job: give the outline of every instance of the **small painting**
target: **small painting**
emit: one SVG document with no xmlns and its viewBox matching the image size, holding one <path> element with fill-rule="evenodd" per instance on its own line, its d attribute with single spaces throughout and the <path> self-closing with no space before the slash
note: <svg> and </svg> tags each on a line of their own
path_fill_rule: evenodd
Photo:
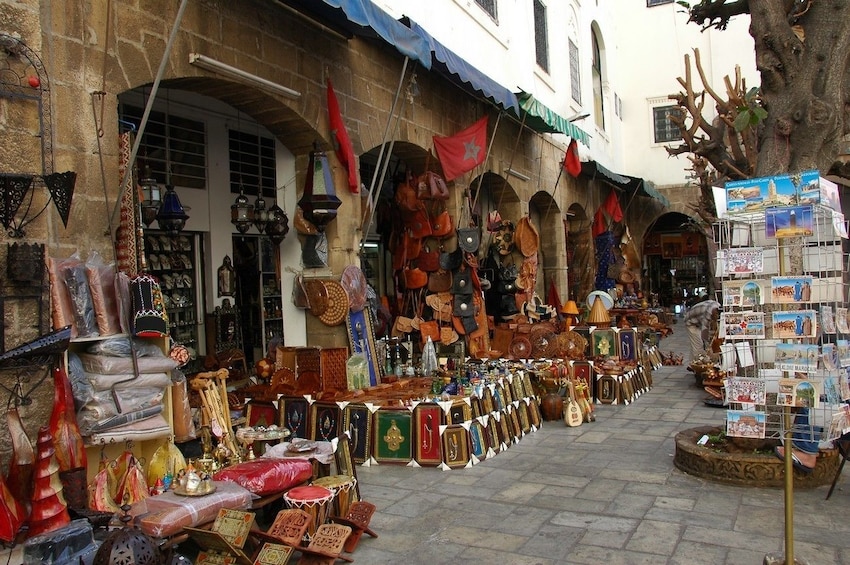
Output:
<svg viewBox="0 0 850 565">
<path fill-rule="evenodd" d="M 440 435 L 440 426 L 443 421 L 443 412 L 441 407 L 434 403 L 420 403 L 414 410 L 414 427 L 416 434 L 416 441 L 414 453 L 414 459 L 422 466 L 435 466 L 442 463 Z"/>
<path fill-rule="evenodd" d="M 287 429 L 291 433 L 290 438 L 298 438 L 309 439 L 308 435 L 309 413 L 309 403 L 304 397 L 280 397 L 278 401 L 279 413 L 279 425 Z"/>
<path fill-rule="evenodd" d="M 777 207 L 767 208 L 765 211 L 765 236 L 771 238 L 808 237 L 813 235 L 813 223 L 814 219 L 813 208 L 810 204 L 805 206 Z"/>
<path fill-rule="evenodd" d="M 771 277 L 771 301 L 775 304 L 807 303 L 811 301 L 813 278 L 812 276 L 781 276 L 777 277 Z"/>
<path fill-rule="evenodd" d="M 467 430 L 462 425 L 451 425 L 445 428 L 441 439 L 442 441 L 443 463 L 450 468 L 458 468 L 465 467 L 470 461 L 469 439 Z"/>
<path fill-rule="evenodd" d="M 788 338 L 814 338 L 817 334 L 817 327 L 816 314 L 814 310 L 796 310 L 792 311 L 773 312 L 772 316 L 773 338 L 777 339 Z"/>
<path fill-rule="evenodd" d="M 486 458 L 488 446 L 485 428 L 480 421 L 473 421 L 470 426 L 469 432 L 470 440 L 470 448 L 471 452 L 477 459 L 482 460 Z"/>
<path fill-rule="evenodd" d="M 356 463 L 363 463 L 368 459 L 371 454 L 371 441 L 372 415 L 369 409 L 364 404 L 352 403 L 347 405 L 343 411 L 343 421 L 344 431 L 347 431 L 349 436 L 351 456 Z"/>
<path fill-rule="evenodd" d="M 380 409 L 374 415 L 374 435 L 373 440 L 375 460 L 381 463 L 408 463 L 412 457 L 412 416 L 409 410 L 392 410 Z"/>
</svg>

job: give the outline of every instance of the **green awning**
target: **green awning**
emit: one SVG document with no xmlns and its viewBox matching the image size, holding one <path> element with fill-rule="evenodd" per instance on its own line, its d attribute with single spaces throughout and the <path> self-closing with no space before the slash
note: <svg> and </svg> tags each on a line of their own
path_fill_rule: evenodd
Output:
<svg viewBox="0 0 850 565">
<path fill-rule="evenodd" d="M 666 207 L 670 208 L 670 203 L 668 199 L 660 192 L 656 189 L 653 183 L 649 180 L 643 179 L 642 190 L 638 193 L 654 198 L 658 200 Z"/>
<path fill-rule="evenodd" d="M 593 161 L 582 162 L 582 174 L 591 179 L 599 179 L 610 184 L 628 194 L 633 194 L 646 197 L 655 198 L 666 207 L 670 208 L 670 202 L 664 195 L 657 190 L 652 182 L 641 178 L 616 173 L 608 169 L 597 162 Z"/>
<path fill-rule="evenodd" d="M 521 114 L 525 114 L 524 120 L 526 125 L 537 132 L 546 133 L 562 133 L 589 147 L 590 135 L 534 98 L 532 94 L 520 90 L 517 96 L 521 110 Z M 523 120 L 523 115 L 517 115 L 518 119 Z"/>
</svg>

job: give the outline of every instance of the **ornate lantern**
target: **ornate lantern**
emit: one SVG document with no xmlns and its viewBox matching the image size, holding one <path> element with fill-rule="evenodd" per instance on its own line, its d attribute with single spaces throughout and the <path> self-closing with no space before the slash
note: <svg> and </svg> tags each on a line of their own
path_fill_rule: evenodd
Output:
<svg viewBox="0 0 850 565">
<path fill-rule="evenodd" d="M 152 175 L 150 167 L 146 165 L 143 179 L 142 177 L 139 182 L 142 194 L 142 202 L 140 203 L 142 220 L 145 226 L 149 227 L 157 217 L 158 211 L 161 203 L 160 199 L 161 195 L 160 187 L 156 180 Z"/>
<path fill-rule="evenodd" d="M 336 195 L 331 170 L 326 153 L 321 151 L 311 151 L 309 159 L 308 172 L 302 197 L 298 202 L 298 206 L 302 209 L 305 219 L 314 224 L 319 231 L 324 231 L 325 226 L 336 217 L 341 201 Z"/>
<path fill-rule="evenodd" d="M 276 203 L 268 210 L 268 218 L 266 224 L 266 232 L 273 244 L 278 245 L 282 242 L 289 230 L 289 222 L 288 217 L 284 211 Z"/>
<path fill-rule="evenodd" d="M 185 226 L 185 224 L 189 217 L 186 213 L 174 188 L 174 186 L 170 184 L 166 186 L 166 192 L 162 198 L 156 218 L 160 228 L 164 230 L 170 235 L 177 235 Z"/>
<path fill-rule="evenodd" d="M 266 203 L 262 195 L 262 188 L 260 186 L 258 196 L 254 204 L 254 224 L 261 234 L 265 231 L 269 217 L 269 212 L 266 208 Z"/>
<path fill-rule="evenodd" d="M 254 206 L 250 204 L 242 189 L 231 207 L 231 223 L 235 226 L 239 233 L 243 234 L 247 232 L 253 224 L 255 219 L 255 210 Z"/>
</svg>

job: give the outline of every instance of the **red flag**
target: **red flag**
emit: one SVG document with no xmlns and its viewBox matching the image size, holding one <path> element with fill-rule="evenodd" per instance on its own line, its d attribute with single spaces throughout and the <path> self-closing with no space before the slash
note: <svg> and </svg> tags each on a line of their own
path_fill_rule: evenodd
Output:
<svg viewBox="0 0 850 565">
<path fill-rule="evenodd" d="M 337 145 L 336 153 L 340 161 L 346 168 L 348 172 L 348 185 L 351 192 L 355 194 L 359 192 L 359 186 L 357 178 L 356 161 L 352 144 L 342 118 L 337 98 L 330 79 L 327 80 L 327 102 L 331 134 Z"/>
<path fill-rule="evenodd" d="M 592 228 L 592 233 L 594 237 L 599 235 L 607 229 L 606 215 L 616 222 L 622 221 L 624 216 L 615 191 L 611 190 L 603 203 L 597 210 L 594 216 L 594 220 Z"/>
<path fill-rule="evenodd" d="M 579 158 L 576 139 L 572 139 L 569 144 L 564 159 L 563 166 L 571 176 L 578 177 L 581 172 L 581 163 Z"/>
<path fill-rule="evenodd" d="M 433 141 L 442 167 L 445 180 L 450 181 L 462 174 L 471 170 L 483 162 L 486 156 L 486 136 L 488 119 L 486 115 L 467 128 L 450 137 L 433 136 Z"/>
</svg>

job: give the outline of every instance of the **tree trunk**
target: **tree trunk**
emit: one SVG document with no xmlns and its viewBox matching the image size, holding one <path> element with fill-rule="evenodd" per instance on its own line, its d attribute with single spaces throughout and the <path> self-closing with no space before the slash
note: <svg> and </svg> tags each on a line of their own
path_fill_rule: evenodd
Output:
<svg viewBox="0 0 850 565">
<path fill-rule="evenodd" d="M 772 0 L 749 0 L 751 18 L 750 33 L 754 37 L 757 67 L 762 76 L 761 97 L 769 115 L 765 120 L 755 177 L 816 169 L 825 174 L 835 165 L 847 127 L 850 99 L 847 94 L 850 81 L 850 3 L 836 0 L 812 1 L 805 12 L 794 17 L 787 14 L 784 2 Z"/>
</svg>

